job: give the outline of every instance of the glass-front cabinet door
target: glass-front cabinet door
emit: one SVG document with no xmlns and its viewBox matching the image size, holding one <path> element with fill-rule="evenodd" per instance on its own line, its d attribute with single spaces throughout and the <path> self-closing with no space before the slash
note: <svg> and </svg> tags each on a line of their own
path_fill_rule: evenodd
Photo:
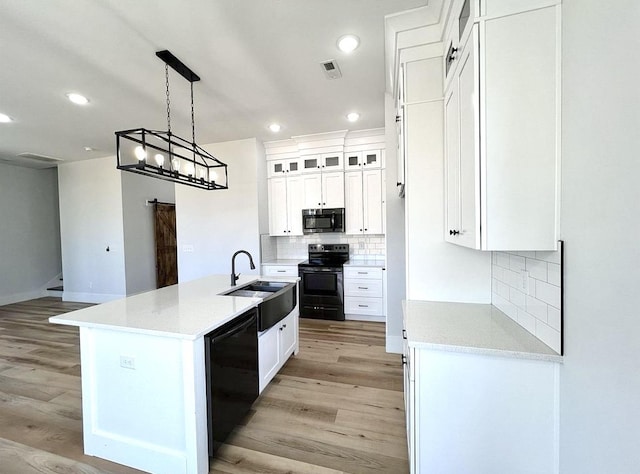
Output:
<svg viewBox="0 0 640 474">
<path fill-rule="evenodd" d="M 309 155 L 302 158 L 302 172 L 317 172 L 321 171 L 321 155 Z"/>
<path fill-rule="evenodd" d="M 293 158 L 274 160 L 268 161 L 268 178 L 288 175 L 295 174 L 299 174 L 302 169 L 301 162 L 301 158 L 297 157 Z"/>
<path fill-rule="evenodd" d="M 341 153 L 329 153 L 321 155 L 321 164 L 323 171 L 334 171 L 343 170 L 343 162 L 344 154 L 340 152 Z"/>
<path fill-rule="evenodd" d="M 368 169 L 382 168 L 382 155 L 380 150 L 371 150 L 369 151 L 361 151 L 345 153 L 345 170 Z"/>
</svg>

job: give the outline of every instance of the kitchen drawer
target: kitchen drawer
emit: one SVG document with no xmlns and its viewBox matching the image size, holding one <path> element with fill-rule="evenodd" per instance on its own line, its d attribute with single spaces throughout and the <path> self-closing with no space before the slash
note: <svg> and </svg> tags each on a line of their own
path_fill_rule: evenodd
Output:
<svg viewBox="0 0 640 474">
<path fill-rule="evenodd" d="M 366 297 L 382 298 L 383 294 L 383 289 L 382 280 L 364 279 L 352 280 L 354 279 L 345 279 L 344 284 L 344 290 L 345 296 Z"/>
<path fill-rule="evenodd" d="M 287 277 L 291 276 L 298 277 L 298 269 L 297 265 L 262 265 L 262 274 L 265 276 L 278 276 Z"/>
<path fill-rule="evenodd" d="M 383 304 L 383 298 L 375 298 L 357 297 L 345 296 L 344 309 L 345 314 L 356 314 L 376 316 L 380 316 L 384 315 Z"/>
<path fill-rule="evenodd" d="M 345 279 L 369 279 L 382 280 L 383 276 L 383 271 L 381 267 L 364 267 L 344 266 L 344 275 Z"/>
</svg>

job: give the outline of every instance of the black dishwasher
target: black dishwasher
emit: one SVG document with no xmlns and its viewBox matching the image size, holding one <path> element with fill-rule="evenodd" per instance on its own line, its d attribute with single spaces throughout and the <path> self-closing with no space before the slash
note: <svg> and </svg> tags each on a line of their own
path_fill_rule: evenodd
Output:
<svg viewBox="0 0 640 474">
<path fill-rule="evenodd" d="M 240 316 L 205 336 L 205 349 L 209 451 L 209 456 L 213 457 L 216 449 L 222 444 L 230 433 L 242 420 L 258 396 L 259 386 L 258 361 L 257 308 L 253 308 Z"/>
</svg>

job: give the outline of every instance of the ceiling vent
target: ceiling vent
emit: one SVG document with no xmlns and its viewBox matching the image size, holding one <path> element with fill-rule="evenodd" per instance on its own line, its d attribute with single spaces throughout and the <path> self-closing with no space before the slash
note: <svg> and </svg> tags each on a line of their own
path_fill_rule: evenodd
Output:
<svg viewBox="0 0 640 474">
<path fill-rule="evenodd" d="M 335 60 L 330 60 L 326 61 L 322 61 L 321 65 L 327 79 L 337 79 L 342 77 L 342 74 L 338 65 Z"/>
</svg>

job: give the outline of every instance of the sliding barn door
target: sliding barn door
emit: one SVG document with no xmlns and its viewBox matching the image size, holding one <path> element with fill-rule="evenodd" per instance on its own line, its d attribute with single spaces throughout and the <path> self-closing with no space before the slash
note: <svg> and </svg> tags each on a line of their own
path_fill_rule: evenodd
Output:
<svg viewBox="0 0 640 474">
<path fill-rule="evenodd" d="M 175 204 L 156 203 L 155 206 L 155 235 L 156 257 L 156 287 L 160 288 L 178 283 L 177 255 L 176 224 L 176 219 Z"/>
</svg>

